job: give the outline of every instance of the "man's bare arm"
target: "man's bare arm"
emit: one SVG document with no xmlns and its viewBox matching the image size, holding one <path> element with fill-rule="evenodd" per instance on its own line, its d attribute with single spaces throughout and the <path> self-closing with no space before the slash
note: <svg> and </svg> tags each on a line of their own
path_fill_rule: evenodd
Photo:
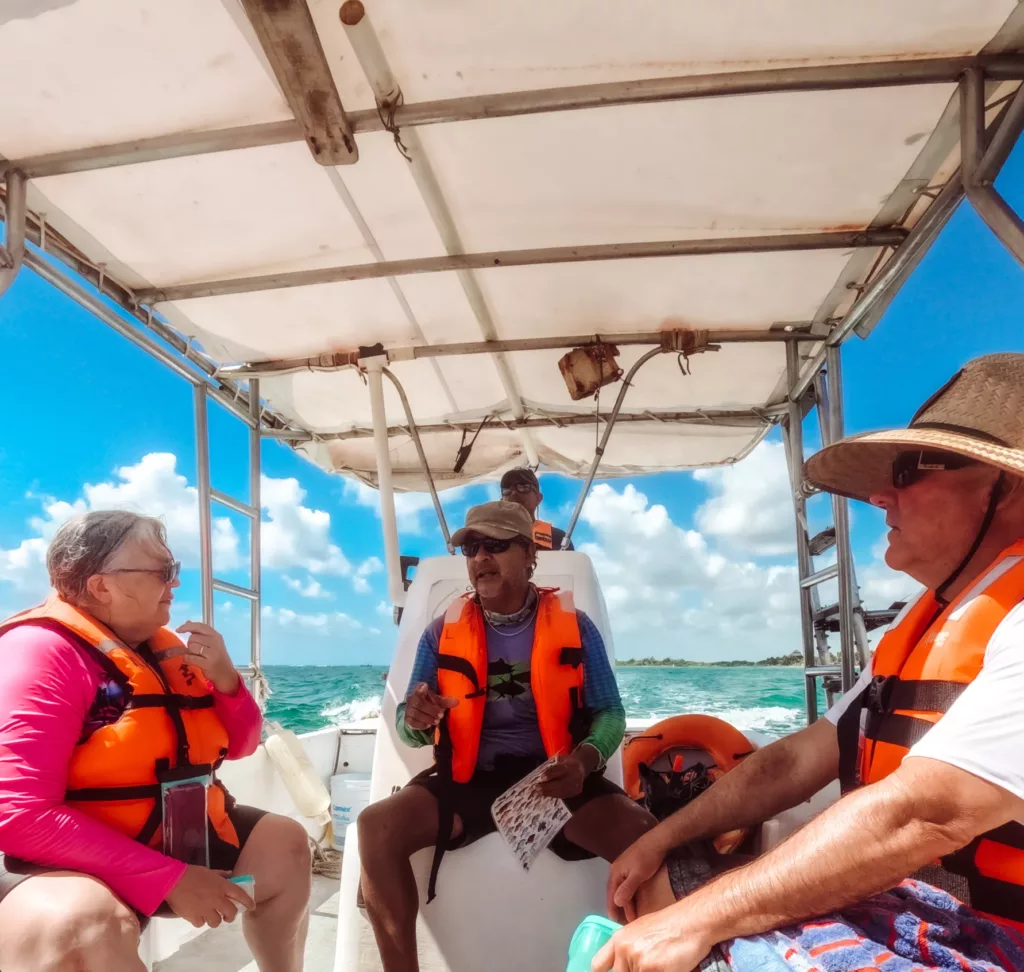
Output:
<svg viewBox="0 0 1024 972">
<path fill-rule="evenodd" d="M 965 845 L 979 834 L 1004 824 L 1023 812 L 1024 803 L 1002 788 L 951 765 L 927 758 L 910 758 L 887 779 L 850 794 L 764 857 L 741 869 L 726 874 L 660 914 L 677 910 L 680 929 L 692 928 L 712 944 L 734 936 L 757 933 L 841 908 L 894 886 L 918 868 Z"/>
</svg>

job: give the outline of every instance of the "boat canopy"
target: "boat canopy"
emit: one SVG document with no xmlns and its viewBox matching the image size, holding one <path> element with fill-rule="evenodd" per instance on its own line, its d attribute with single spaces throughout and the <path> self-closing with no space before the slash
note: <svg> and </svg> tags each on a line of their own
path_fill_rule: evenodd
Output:
<svg viewBox="0 0 1024 972">
<path fill-rule="evenodd" d="M 613 344 L 624 372 L 657 348 L 631 384 L 602 458 L 603 477 L 731 463 L 743 457 L 809 388 L 827 353 L 855 330 L 865 336 L 966 190 L 961 165 L 962 99 L 970 104 L 979 171 L 996 171 L 1020 130 L 1021 106 L 1011 97 L 1024 73 L 1024 16 L 1015 0 L 862 0 L 856 3 L 637 0 L 612 8 L 581 0 L 460 0 L 415 4 L 391 0 L 178 0 L 12 0 L 0 10 L 0 149 L 7 161 L 9 276 L 21 261 L 17 222 L 32 244 L 23 261 L 86 303 L 90 295 L 56 267 L 66 263 L 134 317 L 132 340 L 160 338 L 216 398 L 329 470 L 378 484 L 368 361 L 395 380 L 383 383 L 388 447 L 396 488 L 423 489 L 426 481 L 409 422 L 417 423 L 428 469 L 440 488 L 489 477 L 523 462 L 573 476 L 587 471 L 619 385 L 594 398 L 572 400 L 558 360 L 572 348 Z M 796 373 L 787 375 L 787 347 L 797 348 Z M 252 378 L 260 378 L 257 406 L 247 402 Z"/>
</svg>

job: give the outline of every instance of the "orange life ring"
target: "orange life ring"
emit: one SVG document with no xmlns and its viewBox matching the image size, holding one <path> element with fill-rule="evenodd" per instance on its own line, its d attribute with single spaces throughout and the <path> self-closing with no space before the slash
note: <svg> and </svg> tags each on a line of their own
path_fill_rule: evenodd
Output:
<svg viewBox="0 0 1024 972">
<path fill-rule="evenodd" d="M 682 748 L 700 749 L 708 753 L 714 764 L 709 773 L 714 780 L 733 768 L 754 750 L 751 743 L 740 731 L 723 720 L 707 715 L 690 714 L 674 716 L 660 722 L 628 741 L 623 752 L 624 788 L 631 798 L 638 801 L 643 795 L 639 769 L 640 762 L 650 765 L 661 755 L 673 749 Z M 748 828 L 721 835 L 713 841 L 719 853 L 732 853 L 749 834 Z"/>
</svg>

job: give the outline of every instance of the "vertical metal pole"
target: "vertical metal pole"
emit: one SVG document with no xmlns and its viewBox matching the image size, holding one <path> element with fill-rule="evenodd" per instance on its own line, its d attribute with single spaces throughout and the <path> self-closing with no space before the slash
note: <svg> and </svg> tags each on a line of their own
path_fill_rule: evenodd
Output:
<svg viewBox="0 0 1024 972">
<path fill-rule="evenodd" d="M 832 493 L 833 516 L 835 527 L 838 571 L 840 639 L 841 651 L 841 688 L 844 693 L 854 686 L 855 679 L 856 647 L 854 631 L 854 604 L 855 600 L 852 553 L 847 498 Z M 840 345 L 827 349 L 827 364 L 829 379 L 829 389 L 828 416 L 831 440 L 835 442 L 842 437 L 844 424 L 842 391 L 841 350 Z"/>
<path fill-rule="evenodd" d="M 383 371 L 387 356 L 380 355 L 363 360 L 367 373 L 375 446 L 380 508 L 389 596 L 393 606 L 403 606 L 405 601 L 405 592 L 401 574 L 399 543 L 394 498 L 394 491 L 383 390 Z"/>
<path fill-rule="evenodd" d="M 251 664 L 254 669 L 259 669 L 261 660 L 261 507 L 261 476 L 260 389 L 258 379 L 249 379 L 249 411 L 254 424 L 249 430 L 249 503 L 256 512 L 250 522 L 250 585 L 256 596 L 250 603 L 251 619 Z"/>
<path fill-rule="evenodd" d="M 212 625 L 214 621 L 212 543 L 212 522 L 207 399 L 207 385 L 203 383 L 194 386 L 194 402 L 198 500 L 199 510 L 200 554 L 202 617 L 204 623 Z"/>
<path fill-rule="evenodd" d="M 799 402 L 789 398 L 787 406 L 787 418 L 782 427 L 788 465 L 795 516 L 798 574 L 801 581 L 812 573 L 806 517 L 806 500 L 802 492 L 803 444 L 802 424 L 803 418 Z M 815 667 L 812 590 L 798 582 L 802 642 L 805 669 Z M 817 692 L 817 679 L 805 672 L 805 688 L 807 723 L 812 724 L 818 719 Z M 787 343 L 786 351 L 788 388 L 795 389 L 800 376 L 799 349 L 795 343 Z"/>
<path fill-rule="evenodd" d="M 6 185 L 7 191 L 6 202 L 4 247 L 0 248 L 4 258 L 1 262 L 8 264 L 0 269 L 0 295 L 6 292 L 16 277 L 23 263 L 25 251 L 27 180 L 21 170 L 12 168 L 6 172 Z"/>
</svg>

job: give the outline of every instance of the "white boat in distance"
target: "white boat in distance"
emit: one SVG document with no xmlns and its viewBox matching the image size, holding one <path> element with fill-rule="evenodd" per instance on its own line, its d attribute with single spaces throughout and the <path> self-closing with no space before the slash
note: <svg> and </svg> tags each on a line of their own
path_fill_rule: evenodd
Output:
<svg viewBox="0 0 1024 972">
<path fill-rule="evenodd" d="M 213 622 L 215 590 L 253 602 L 250 684 L 261 689 L 259 531 L 253 530 L 251 583 L 245 588 L 212 575 L 211 503 L 260 521 L 259 443 L 283 439 L 319 466 L 379 488 L 390 598 L 401 621 L 381 719 L 309 733 L 301 740 L 324 784 L 339 769 L 373 773 L 372 798 L 387 795 L 430 757 L 398 746 L 391 727 L 418 633 L 466 583 L 461 557 L 425 559 L 407 589 L 394 510 L 395 490 L 430 490 L 445 540 L 449 538 L 436 492 L 523 465 L 584 479 L 573 525 L 594 475 L 627 476 L 739 462 L 778 424 L 787 443 L 796 514 L 808 720 L 817 718 L 817 687 L 824 680 L 828 698 L 850 686 L 866 651 L 868 630 L 888 619 L 859 605 L 845 499 L 833 499 L 834 527 L 812 538 L 805 529 L 801 421 L 816 406 L 825 444 L 842 435 L 841 345 L 854 334 L 865 338 L 964 196 L 1022 263 L 1024 228 L 991 184 L 1024 125 L 1024 11 L 1014 0 L 866 0 L 821 6 L 813 0 L 774 3 L 637 0 L 627 8 L 584 2 L 346 0 L 4 0 L 0 6 L 0 150 L 5 160 L 1 295 L 19 272 L 36 272 L 194 387 L 205 621 Z M 606 864 L 567 864 L 545 854 L 527 875 L 514 869 L 495 834 L 445 861 L 444 892 L 420 916 L 425 965 L 453 970 L 562 969 L 569 934 L 585 912 L 601 909 Z M 312 972 L 374 969 L 377 960 L 356 900 L 358 848 L 351 828 L 340 883 L 318 882 L 306 967 Z M 254 968 L 230 929 L 200 934 L 176 920 L 154 922 L 142 943 L 147 962 L 160 970 Z M 210 489 L 207 408 L 212 398 L 250 429 L 250 496 L 238 499 Z M 615 650 L 599 585 L 584 553 L 542 553 L 537 579 L 571 589 Z M 243 801 L 298 815 L 264 749 L 223 769 L 226 785 Z M 824 792 L 798 811 L 764 824 L 760 842 L 768 847 L 835 796 Z M 507 953 L 490 947 L 498 910 L 535 932 Z M 573 396 L 593 391 L 595 373 L 613 385 L 602 403 Z M 819 584 L 838 576 L 838 603 L 820 604 Z M 835 545 L 836 565 L 818 569 L 814 560 Z M 838 633 L 839 665 L 830 663 L 828 635 Z M 558 361 L 574 350 L 565 378 Z"/>
</svg>

